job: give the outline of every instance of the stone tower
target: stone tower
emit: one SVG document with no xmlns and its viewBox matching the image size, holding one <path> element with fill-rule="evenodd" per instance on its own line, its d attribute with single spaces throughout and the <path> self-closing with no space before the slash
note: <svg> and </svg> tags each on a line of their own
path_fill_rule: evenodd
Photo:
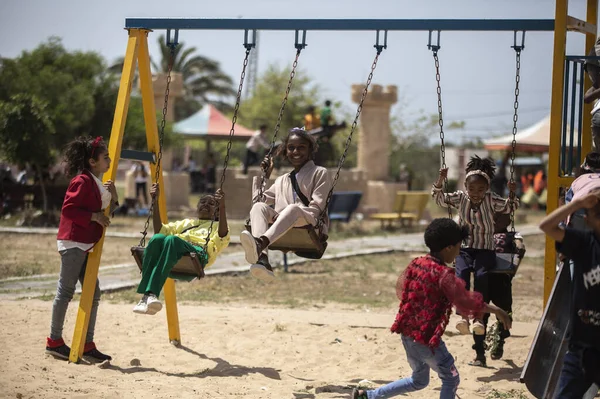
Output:
<svg viewBox="0 0 600 399">
<path fill-rule="evenodd" d="M 385 89 L 380 85 L 372 85 L 364 102 L 360 118 L 360 124 L 361 130 L 358 145 L 358 168 L 366 172 L 368 180 L 376 180 L 383 181 L 388 180 L 389 174 L 389 151 L 391 131 L 390 124 L 390 112 L 391 106 L 397 102 L 397 87 L 392 85 L 384 87 Z M 352 102 L 359 103 L 364 89 L 364 85 L 352 85 Z"/>
<path fill-rule="evenodd" d="M 175 72 L 171 72 L 171 82 L 169 88 L 169 97 L 167 115 L 166 120 L 170 122 L 174 122 L 174 105 L 178 98 L 183 97 L 183 82 L 181 73 Z M 162 113 L 164 104 L 166 85 L 166 74 L 161 73 L 159 74 L 153 75 L 153 87 L 155 106 L 158 112 Z M 160 120 L 158 120 L 159 124 Z"/>
</svg>

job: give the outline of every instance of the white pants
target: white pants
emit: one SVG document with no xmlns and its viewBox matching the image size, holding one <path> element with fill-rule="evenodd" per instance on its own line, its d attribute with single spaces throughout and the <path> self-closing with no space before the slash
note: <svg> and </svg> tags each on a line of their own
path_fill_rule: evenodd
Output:
<svg viewBox="0 0 600 399">
<path fill-rule="evenodd" d="M 288 205 L 279 215 L 274 209 L 262 202 L 257 202 L 252 207 L 250 213 L 250 218 L 252 230 L 252 235 L 257 238 L 264 236 L 268 239 L 270 243 L 274 242 L 292 228 L 295 227 L 305 226 L 309 224 L 316 225 L 316 221 L 313 216 L 302 210 L 298 205 L 294 204 Z M 270 228 L 269 223 L 273 223 Z"/>
</svg>

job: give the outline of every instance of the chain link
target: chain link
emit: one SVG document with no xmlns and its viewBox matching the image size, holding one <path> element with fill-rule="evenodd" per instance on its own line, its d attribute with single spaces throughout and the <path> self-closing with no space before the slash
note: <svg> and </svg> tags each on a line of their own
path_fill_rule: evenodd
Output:
<svg viewBox="0 0 600 399">
<path fill-rule="evenodd" d="M 172 70 L 174 62 L 176 49 L 176 45 L 171 45 L 170 56 L 167 71 L 166 85 L 162 113 L 162 117 L 160 126 L 159 141 L 159 147 L 156 160 L 156 164 L 155 177 L 154 181 L 158 184 L 161 173 L 160 167 L 161 169 L 162 152 L 166 122 L 166 118 L 168 109 L 168 104 Z M 150 220 L 152 218 L 155 204 L 158 199 L 157 196 L 154 196 L 150 205 L 149 213 L 144 226 L 144 230 L 141 232 L 142 236 L 140 243 L 140 247 L 145 247 L 145 240 L 149 226 Z"/>
<path fill-rule="evenodd" d="M 441 166 L 442 170 L 447 168 L 446 162 L 445 145 L 445 141 L 443 113 L 442 99 L 441 80 L 439 59 L 437 50 L 433 50 L 433 54 L 435 65 L 436 72 L 437 94 L 438 119 L 438 123 L 440 128 L 440 134 L 439 132 L 440 140 Z M 446 202 L 448 213 L 448 217 L 452 220 L 452 213 L 450 205 L 446 198 Z M 447 193 L 448 191 L 448 180 L 447 176 L 444 180 L 444 192 Z"/>
<path fill-rule="evenodd" d="M 250 50 L 248 47 L 246 51 L 239 83 L 232 120 L 232 125 L 229 134 L 229 140 L 227 144 L 227 148 L 223 166 L 223 170 L 221 176 L 219 187 L 222 191 L 225 180 L 232 143 L 232 139 L 235 132 L 235 126 L 237 121 L 243 88 L 244 78 L 245 80 L 247 66 L 249 61 Z M 207 253 L 207 249 L 213 229 L 213 226 L 217 216 L 218 209 L 216 209 L 209 227 L 204 246 L 205 254 Z"/>
<path fill-rule="evenodd" d="M 372 81 L 379 57 L 383 48 L 379 47 L 378 46 L 376 55 L 372 63 L 370 72 L 367 79 L 366 84 L 363 90 L 361 98 L 358 105 L 355 117 L 351 126 L 350 132 L 345 142 L 344 150 L 338 162 L 338 167 L 324 207 L 318 220 L 317 229 L 320 229 L 321 225 L 322 225 L 338 179 L 347 154 L 351 144 L 353 133 L 355 132 L 363 106 L 363 104 L 367 96 L 369 87 Z"/>
<path fill-rule="evenodd" d="M 515 48 L 516 54 L 516 62 L 515 85 L 514 95 L 515 97 L 514 103 L 513 126 L 512 133 L 513 137 L 512 141 L 510 173 L 510 179 L 509 181 L 511 185 L 515 183 L 514 174 L 514 164 L 516 153 L 516 138 L 518 127 L 517 128 L 519 103 L 518 99 L 519 95 L 520 73 L 521 61 L 520 63 L 521 48 Z M 511 207 L 510 217 L 511 219 L 511 232 L 515 234 L 514 218 L 515 209 L 513 201 L 515 194 L 512 190 L 509 194 Z"/>
<path fill-rule="evenodd" d="M 288 100 L 288 98 L 296 72 L 297 67 L 300 54 L 301 54 L 302 48 L 298 48 L 296 54 L 295 59 L 292 65 L 292 68 L 287 86 L 283 100 L 280 109 L 271 142 L 269 150 L 266 155 L 266 158 L 270 159 L 272 157 L 275 146 L 276 139 L 278 135 L 281 126 L 283 114 Z M 266 179 L 266 169 L 262 169 L 261 182 L 259 188 L 259 193 L 257 197 L 256 196 L 256 201 L 261 201 L 264 194 L 264 190 Z M 249 223 L 249 218 L 247 222 Z"/>
</svg>

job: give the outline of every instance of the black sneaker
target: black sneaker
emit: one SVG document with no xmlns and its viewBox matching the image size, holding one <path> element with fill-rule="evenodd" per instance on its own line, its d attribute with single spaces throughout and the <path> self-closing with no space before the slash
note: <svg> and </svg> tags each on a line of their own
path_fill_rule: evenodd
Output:
<svg viewBox="0 0 600 399">
<path fill-rule="evenodd" d="M 491 359 L 494 360 L 498 360 L 502 358 L 503 354 L 504 340 L 500 339 L 494 346 L 493 344 L 491 351 L 490 350 Z"/>
<path fill-rule="evenodd" d="M 101 352 L 94 347 L 94 348 L 87 351 L 83 353 L 83 358 L 88 361 L 93 362 L 102 362 L 108 360 L 112 360 L 112 357 Z"/>
<path fill-rule="evenodd" d="M 58 359 L 69 360 L 70 352 L 71 351 L 70 347 L 65 344 L 62 345 L 57 347 L 52 348 L 48 346 L 46 346 L 46 348 L 45 353 L 54 357 Z"/>
</svg>

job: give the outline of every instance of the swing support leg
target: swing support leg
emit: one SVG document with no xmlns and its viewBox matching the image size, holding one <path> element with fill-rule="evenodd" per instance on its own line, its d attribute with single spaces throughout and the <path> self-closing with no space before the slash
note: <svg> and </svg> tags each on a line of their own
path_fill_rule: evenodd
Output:
<svg viewBox="0 0 600 399">
<path fill-rule="evenodd" d="M 104 182 L 116 179 L 117 167 L 121 151 L 122 141 L 127 115 L 139 44 L 139 37 L 135 30 L 130 30 L 127 47 L 117 100 L 108 151 L 112 160 L 110 168 L 103 178 Z M 90 315 L 104 239 L 104 233 L 100 240 L 95 246 L 92 253 L 88 256 L 81 297 L 72 341 L 69 359 L 72 362 L 78 362 L 83 354 Z M 106 212 L 108 216 L 109 209 Z"/>
<path fill-rule="evenodd" d="M 147 38 L 148 31 L 139 30 L 140 42 L 138 60 L 140 85 L 144 115 L 148 151 L 158 154 L 160 145 L 157 126 L 156 113 L 152 83 L 152 78 Z M 169 337 L 170 342 L 177 345 L 181 342 L 175 286 L 174 280 L 168 278 L 164 286 L 164 295 L 167 318 Z M 159 172 L 158 180 L 159 188 L 160 186 L 158 202 L 160 211 L 161 222 L 167 223 L 166 190 L 164 185 L 163 174 Z M 157 164 L 151 163 L 151 174 L 154 184 L 156 177 L 156 172 Z"/>
</svg>

